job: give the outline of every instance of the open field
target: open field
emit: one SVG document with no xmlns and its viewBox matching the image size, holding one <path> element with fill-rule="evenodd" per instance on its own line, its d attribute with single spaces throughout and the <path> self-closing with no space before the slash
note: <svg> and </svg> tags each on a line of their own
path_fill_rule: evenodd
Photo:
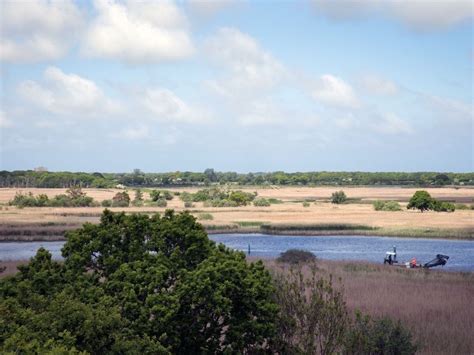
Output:
<svg viewBox="0 0 474 355">
<path fill-rule="evenodd" d="M 376 317 L 388 316 L 393 319 L 401 320 L 402 324 L 410 329 L 416 341 L 420 345 L 419 354 L 474 354 L 474 308 L 471 303 L 474 298 L 474 273 L 455 273 L 431 270 L 419 270 L 407 269 L 357 262 L 342 262 L 318 261 L 318 276 L 328 277 L 332 275 L 335 284 L 343 288 L 347 306 L 351 313 L 357 309 L 364 313 Z M 265 265 L 276 272 L 281 269 L 275 261 L 266 260 Z M 306 274 L 311 274 L 307 269 Z"/>
<path fill-rule="evenodd" d="M 212 215 L 211 219 L 200 221 L 211 231 L 260 231 L 261 224 L 275 226 L 273 233 L 284 232 L 291 229 L 300 234 L 331 234 L 317 226 L 330 224 L 347 225 L 360 225 L 366 227 L 359 231 L 349 228 L 341 233 L 411 236 L 461 238 L 474 238 L 474 210 L 457 210 L 453 213 L 439 212 L 421 212 L 405 209 L 406 203 L 417 189 L 413 188 L 378 187 L 288 187 L 272 188 L 250 187 L 231 187 L 251 192 L 256 191 L 259 197 L 279 199 L 282 203 L 264 207 L 247 206 L 241 207 L 204 207 L 202 203 L 194 203 L 194 207 L 188 209 L 197 217 L 204 212 Z M 17 191 L 36 194 L 44 193 L 51 197 L 65 192 L 65 189 L 0 189 L 0 231 L 0 239 L 30 239 L 61 238 L 66 230 L 79 227 L 84 222 L 98 222 L 103 207 L 65 208 L 27 208 L 21 209 L 7 205 Z M 474 200 L 474 188 L 431 188 L 426 190 L 435 198 L 454 202 L 471 204 Z M 399 200 L 404 211 L 394 212 L 375 211 L 370 201 L 379 200 Z M 98 201 L 112 198 L 119 189 L 83 189 L 87 194 Z M 110 208 L 114 211 L 149 213 L 162 212 L 166 209 L 147 205 L 142 207 Z M 335 205 L 328 202 L 332 193 L 337 190 L 344 190 L 349 200 L 347 204 Z M 176 196 L 168 204 L 167 208 L 173 208 L 179 211 L 185 209 L 182 201 Z M 196 192 L 197 188 L 168 189 L 174 192 L 181 191 Z M 302 207 L 303 200 L 311 201 L 309 207 Z M 145 189 L 145 199 L 150 198 Z M 129 193 L 133 198 L 133 189 Z"/>
</svg>

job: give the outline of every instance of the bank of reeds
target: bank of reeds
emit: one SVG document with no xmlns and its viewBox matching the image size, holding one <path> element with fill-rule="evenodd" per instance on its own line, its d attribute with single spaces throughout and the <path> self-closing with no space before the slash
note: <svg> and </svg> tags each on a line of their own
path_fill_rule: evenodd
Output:
<svg viewBox="0 0 474 355">
<path fill-rule="evenodd" d="M 416 341 L 420 345 L 419 354 L 474 354 L 474 337 L 472 337 L 474 324 L 474 308 L 471 303 L 474 298 L 474 273 L 457 273 L 432 270 L 425 270 L 405 269 L 396 267 L 357 262 L 344 262 L 324 261 L 318 260 L 317 265 L 317 274 L 322 277 L 327 277 L 331 275 L 336 284 L 343 288 L 346 303 L 352 314 L 356 309 L 375 317 L 388 316 L 395 320 L 400 320 L 402 324 L 410 329 Z M 279 264 L 272 260 L 265 260 L 266 266 L 272 270 L 280 269 Z M 310 277 L 309 267 L 304 274 Z"/>
</svg>

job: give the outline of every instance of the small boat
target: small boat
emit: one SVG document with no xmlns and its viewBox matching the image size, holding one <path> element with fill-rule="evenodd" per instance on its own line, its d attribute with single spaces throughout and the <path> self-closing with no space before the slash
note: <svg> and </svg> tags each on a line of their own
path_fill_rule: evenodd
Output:
<svg viewBox="0 0 474 355">
<path fill-rule="evenodd" d="M 399 263 L 397 259 L 397 253 L 395 245 L 392 251 L 387 251 L 384 260 L 384 264 L 386 264 L 403 267 L 410 268 L 423 268 L 427 269 L 432 268 L 438 266 L 444 266 L 448 262 L 449 256 L 442 254 L 437 254 L 435 258 L 423 264 L 417 262 L 416 258 L 412 258 L 409 262 Z"/>
</svg>

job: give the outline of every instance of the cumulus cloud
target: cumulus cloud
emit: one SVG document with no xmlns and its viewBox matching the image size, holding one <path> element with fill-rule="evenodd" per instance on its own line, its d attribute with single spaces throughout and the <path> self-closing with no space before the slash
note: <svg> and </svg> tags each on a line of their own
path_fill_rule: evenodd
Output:
<svg viewBox="0 0 474 355">
<path fill-rule="evenodd" d="M 472 19 L 474 14 L 473 11 L 473 4 L 471 0 L 452 0 L 448 1 L 430 0 L 412 0 L 408 1 L 390 0 L 361 0 L 357 1 L 349 0 L 312 0 L 317 10 L 317 11 L 333 19 L 340 20 L 349 19 L 366 18 L 370 16 L 380 16 L 392 18 L 411 28 L 419 30 L 432 30 L 448 28 Z"/>
<path fill-rule="evenodd" d="M 208 39 L 205 44 L 205 49 L 211 60 L 226 71 L 226 77 L 221 80 L 216 81 L 212 81 L 208 83 L 215 91 L 225 96 L 242 95 L 249 91 L 268 89 L 273 87 L 283 80 L 287 74 L 287 72 L 283 65 L 267 51 L 263 49 L 257 41 L 249 35 L 241 32 L 237 29 L 233 28 L 220 28 L 216 34 Z"/>
<path fill-rule="evenodd" d="M 173 2 L 165 0 L 156 2 L 135 2 L 119 3 L 113 0 L 96 0 L 94 4 L 97 15 L 93 20 L 86 33 L 83 45 L 83 52 L 88 56 L 118 59 L 131 63 L 146 63 L 180 59 L 188 57 L 195 51 L 187 27 L 187 21 L 185 16 L 179 8 Z"/>
<path fill-rule="evenodd" d="M 192 106 L 187 103 L 170 90 L 162 88 L 155 88 L 153 89 L 147 89 L 142 99 L 143 104 L 153 116 L 154 119 L 166 122 L 177 123 L 181 122 L 186 123 L 203 123 L 211 120 L 211 115 L 208 111 L 197 106 Z"/>
<path fill-rule="evenodd" d="M 373 130 L 383 134 L 388 134 L 392 135 L 401 134 L 409 134 L 413 133 L 413 129 L 410 124 L 393 113 L 385 113 L 387 114 L 382 114 L 375 116 L 376 122 L 373 122 L 371 126 Z"/>
<path fill-rule="evenodd" d="M 395 95 L 399 92 L 398 86 L 393 82 L 375 75 L 368 75 L 362 78 L 361 83 L 365 90 L 373 94 L 390 96 Z"/>
<path fill-rule="evenodd" d="M 61 57 L 66 53 L 75 37 L 82 26 L 83 22 L 82 14 L 73 2 L 68 0 L 58 1 L 38 0 L 40 1 L 10 1 L 2 2 L 1 6 L 2 12 L 0 24 L 1 31 L 0 42 L 0 59 L 5 61 L 18 62 L 31 62 L 56 59 Z"/>
<path fill-rule="evenodd" d="M 345 108 L 358 108 L 360 105 L 358 98 L 357 98 L 353 89 L 350 85 L 340 78 L 327 74 L 321 76 L 312 90 L 312 97 L 323 104 L 336 107 Z"/>
<path fill-rule="evenodd" d="M 67 74 L 55 67 L 48 67 L 44 73 L 44 82 L 40 83 L 30 80 L 22 82 L 18 88 L 19 94 L 27 101 L 38 107 L 55 114 L 81 117 L 96 116 L 100 114 L 117 112 L 119 108 L 115 102 L 107 98 L 100 88 L 92 81 L 75 74 Z"/>
</svg>

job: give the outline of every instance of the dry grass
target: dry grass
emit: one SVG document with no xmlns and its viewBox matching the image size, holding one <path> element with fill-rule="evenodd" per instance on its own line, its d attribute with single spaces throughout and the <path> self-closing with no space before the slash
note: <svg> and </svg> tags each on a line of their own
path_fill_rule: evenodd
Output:
<svg viewBox="0 0 474 355">
<path fill-rule="evenodd" d="M 235 221 L 245 224 L 247 222 L 255 224 L 261 223 L 303 225 L 332 224 L 358 224 L 382 229 L 392 236 L 401 230 L 405 233 L 422 230 L 451 230 L 453 235 L 462 235 L 474 230 L 474 210 L 460 210 L 450 213 L 409 211 L 405 209 L 406 202 L 402 202 L 403 211 L 395 212 L 374 211 L 373 206 L 366 201 L 377 199 L 407 201 L 417 189 L 411 188 L 399 188 L 337 187 L 343 189 L 349 197 L 361 202 L 341 205 L 335 205 L 325 202 L 337 188 L 322 187 L 312 188 L 307 187 L 253 188 L 244 187 L 249 191 L 257 191 L 260 197 L 281 199 L 284 203 L 263 207 L 248 206 L 235 208 L 220 208 L 204 207 L 202 203 L 196 203 L 191 212 L 196 216 L 201 213 L 211 213 L 213 217 L 212 226 L 224 226 L 235 225 Z M 85 222 L 98 222 L 102 207 L 70 208 L 28 208 L 20 209 L 10 206 L 0 206 L 0 225 L 11 224 L 51 223 L 79 225 Z M 433 188 L 427 189 L 432 196 L 448 200 L 470 202 L 474 199 L 474 188 Z M 110 199 L 119 189 L 83 189 L 87 194 L 97 200 Z M 147 213 L 163 212 L 165 208 L 145 206 L 144 207 L 112 208 L 113 211 L 119 211 Z M 12 189 L 0 189 L 0 203 L 6 204 L 19 190 Z M 65 192 L 65 189 L 22 189 L 21 192 L 45 193 L 52 196 Z M 173 208 L 177 210 L 184 210 L 184 203 L 176 197 L 168 203 L 167 208 Z M 317 199 L 317 203 L 311 203 L 309 207 L 303 207 L 300 201 L 306 199 Z M 197 188 L 169 189 L 175 191 L 196 191 Z"/>
<path fill-rule="evenodd" d="M 327 277 L 331 274 L 338 285 L 343 287 L 346 303 L 351 312 L 357 309 L 376 317 L 385 316 L 401 320 L 403 324 L 411 330 L 416 340 L 421 345 L 420 354 L 474 354 L 474 308 L 471 303 L 474 298 L 474 273 L 455 273 L 431 270 L 409 270 L 401 268 L 357 262 L 342 262 L 318 261 L 318 275 Z M 266 260 L 266 265 L 271 269 L 275 270 L 279 267 L 275 261 Z"/>
</svg>

